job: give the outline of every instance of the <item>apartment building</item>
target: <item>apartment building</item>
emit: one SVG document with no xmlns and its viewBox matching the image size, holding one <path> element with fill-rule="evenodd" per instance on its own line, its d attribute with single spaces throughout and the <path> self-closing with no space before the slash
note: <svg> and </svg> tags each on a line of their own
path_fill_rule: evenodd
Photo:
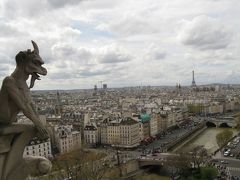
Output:
<svg viewBox="0 0 240 180">
<path fill-rule="evenodd" d="M 128 118 L 124 118 L 120 123 L 120 127 L 119 125 L 120 131 L 120 143 L 121 147 L 130 148 L 138 146 L 140 141 L 139 138 L 139 123 L 133 119 L 129 117 L 126 117 Z"/>
<path fill-rule="evenodd" d="M 138 146 L 140 141 L 139 136 L 139 123 L 130 117 L 122 118 L 116 117 L 118 118 L 106 118 L 103 122 L 100 127 L 102 129 L 100 130 L 101 142 L 102 144 L 106 144 L 114 146 L 117 146 L 126 148 L 130 148 Z"/>
<path fill-rule="evenodd" d="M 81 147 L 81 135 L 79 131 L 74 131 L 72 125 L 61 125 L 59 126 L 55 126 L 54 131 L 55 129 L 55 134 L 54 132 L 55 138 L 55 142 L 58 149 L 61 154 L 69 152 L 75 149 L 77 149 Z"/>
<path fill-rule="evenodd" d="M 51 158 L 52 156 L 51 143 L 49 138 L 46 140 L 40 140 L 36 137 L 32 139 L 29 144 L 25 147 L 23 155 L 23 157 L 30 156 L 42 156 L 47 158 Z"/>
<path fill-rule="evenodd" d="M 90 122 L 85 126 L 84 131 L 84 139 L 85 143 L 94 145 L 95 143 L 95 145 L 100 142 L 99 139 L 99 131 L 95 123 L 90 123 Z"/>
</svg>

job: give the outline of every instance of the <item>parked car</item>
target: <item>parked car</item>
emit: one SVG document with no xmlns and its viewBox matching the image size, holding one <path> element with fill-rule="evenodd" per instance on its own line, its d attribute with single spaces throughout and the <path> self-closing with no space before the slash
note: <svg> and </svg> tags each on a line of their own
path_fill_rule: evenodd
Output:
<svg viewBox="0 0 240 180">
<path fill-rule="evenodd" d="M 222 155 L 227 156 L 229 155 L 229 152 L 226 152 Z"/>
<path fill-rule="evenodd" d="M 221 163 L 224 164 L 228 164 L 228 162 L 223 160 L 221 160 Z"/>
<path fill-rule="evenodd" d="M 211 159 L 211 162 L 218 162 L 218 160 L 216 159 Z"/>
<path fill-rule="evenodd" d="M 231 179 L 232 180 L 238 180 L 240 179 L 236 176 L 232 176 Z"/>
</svg>

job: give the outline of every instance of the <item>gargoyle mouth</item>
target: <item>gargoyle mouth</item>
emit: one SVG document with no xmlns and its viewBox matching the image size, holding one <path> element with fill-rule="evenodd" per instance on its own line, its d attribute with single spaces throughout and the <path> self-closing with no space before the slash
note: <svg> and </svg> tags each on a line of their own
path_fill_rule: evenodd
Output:
<svg viewBox="0 0 240 180">
<path fill-rule="evenodd" d="M 33 88 L 35 81 L 36 80 L 41 80 L 40 77 L 40 76 L 37 72 L 33 72 L 31 75 L 30 85 L 29 88 Z"/>
<path fill-rule="evenodd" d="M 33 73 L 37 80 L 41 80 L 40 77 L 40 75 L 36 72 Z"/>
</svg>

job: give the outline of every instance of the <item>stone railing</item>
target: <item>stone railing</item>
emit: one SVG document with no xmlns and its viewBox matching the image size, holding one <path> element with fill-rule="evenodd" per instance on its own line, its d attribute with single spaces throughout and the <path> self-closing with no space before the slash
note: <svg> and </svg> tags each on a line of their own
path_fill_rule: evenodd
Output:
<svg viewBox="0 0 240 180">
<path fill-rule="evenodd" d="M 23 154 L 25 146 L 27 145 L 34 136 L 36 136 L 37 132 L 36 128 L 32 125 L 16 124 L 6 126 L 4 125 L 0 125 L 0 180 L 24 180 L 27 176 L 32 174 L 37 175 L 42 175 L 48 173 L 51 169 L 51 162 L 47 159 L 43 157 L 29 156 L 23 158 Z"/>
</svg>

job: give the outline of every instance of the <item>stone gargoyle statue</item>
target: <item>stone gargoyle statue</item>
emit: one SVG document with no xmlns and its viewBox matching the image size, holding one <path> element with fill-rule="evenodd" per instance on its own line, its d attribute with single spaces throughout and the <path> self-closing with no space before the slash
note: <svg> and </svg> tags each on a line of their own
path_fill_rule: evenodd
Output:
<svg viewBox="0 0 240 180">
<path fill-rule="evenodd" d="M 48 139 L 48 133 L 46 128 L 40 120 L 37 112 L 31 99 L 30 90 L 34 85 L 36 79 L 39 79 L 40 75 L 47 75 L 47 70 L 42 66 L 44 63 L 39 54 L 39 50 L 37 45 L 33 40 L 32 42 L 34 50 L 20 51 L 16 56 L 16 67 L 13 73 L 5 78 L 2 83 L 0 94 L 0 180 L 24 180 L 29 174 L 42 175 L 48 173 L 51 169 L 51 162 L 47 159 L 43 157 L 36 157 L 30 156 L 23 158 L 23 153 L 25 146 L 29 143 L 32 138 L 36 136 L 41 139 Z M 16 123 L 17 119 L 17 115 L 21 110 L 24 115 L 32 121 L 34 125 L 20 124 Z M 28 87 L 26 80 L 31 76 L 30 87 Z"/>
</svg>

